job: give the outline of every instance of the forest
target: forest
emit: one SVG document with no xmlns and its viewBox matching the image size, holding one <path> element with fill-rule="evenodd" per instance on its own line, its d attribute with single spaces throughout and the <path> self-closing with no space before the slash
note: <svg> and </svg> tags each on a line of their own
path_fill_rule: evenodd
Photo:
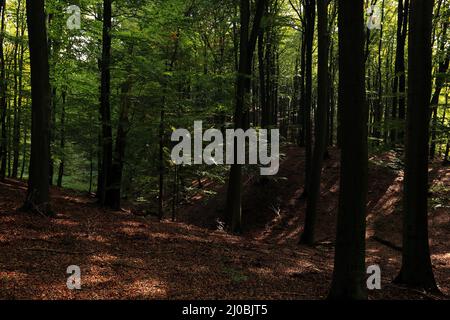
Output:
<svg viewBox="0 0 450 320">
<path fill-rule="evenodd" d="M 0 300 L 96 300 L 100 299 L 165 300 L 448 300 L 450 295 L 450 19 L 450 0 L 0 0 Z"/>
</svg>

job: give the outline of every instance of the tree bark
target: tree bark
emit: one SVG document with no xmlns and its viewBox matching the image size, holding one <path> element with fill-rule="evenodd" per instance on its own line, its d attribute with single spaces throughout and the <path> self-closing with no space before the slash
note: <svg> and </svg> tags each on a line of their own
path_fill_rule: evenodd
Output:
<svg viewBox="0 0 450 320">
<path fill-rule="evenodd" d="M 304 109 L 305 109 L 304 116 L 305 140 L 305 183 L 303 197 L 308 197 L 308 188 L 310 181 L 312 162 L 312 121 L 311 117 L 312 111 L 312 71 L 313 49 L 315 21 L 316 0 L 305 0 L 306 2 L 305 10 L 306 20 L 306 53 L 305 76 L 305 86 Z"/>
<path fill-rule="evenodd" d="M 262 128 L 267 128 L 269 125 L 269 118 L 270 120 L 269 112 L 267 107 L 266 94 L 266 83 L 264 57 L 264 34 L 261 29 L 258 39 L 258 65 L 260 85 L 259 84 L 260 101 L 262 117 L 261 116 L 262 122 L 261 121 Z"/>
<path fill-rule="evenodd" d="M 20 122 L 22 99 L 22 83 L 23 61 L 23 46 L 21 43 L 21 39 L 23 39 L 23 30 L 21 22 L 21 1 L 17 1 L 16 16 L 16 30 L 14 48 L 14 71 L 15 69 L 14 78 L 14 113 L 13 136 L 13 161 L 11 177 L 15 179 L 18 174 L 19 157 L 20 149 Z"/>
<path fill-rule="evenodd" d="M 432 129 L 431 141 L 430 152 L 430 158 L 433 159 L 435 158 L 436 148 L 436 143 L 437 129 L 438 119 L 439 99 L 443 88 L 445 83 L 445 75 L 448 70 L 450 62 L 450 53 L 447 53 L 444 59 L 440 61 L 436 77 L 436 81 L 435 90 L 431 100 L 431 110 L 433 114 Z M 446 48 L 447 31 L 449 23 L 447 21 L 443 23 L 443 30 L 442 39 L 440 47 L 440 52 L 445 52 Z"/>
<path fill-rule="evenodd" d="M 378 57 L 377 76 L 378 94 L 376 102 L 374 109 L 374 126 L 373 135 L 376 140 L 376 144 L 379 145 L 382 137 L 381 133 L 383 110 L 383 94 L 382 71 L 382 50 L 383 46 L 384 24 L 385 0 L 382 1 L 381 16 L 381 22 L 380 37 L 378 47 Z"/>
<path fill-rule="evenodd" d="M 302 40 L 301 38 L 302 43 L 300 57 L 300 94 L 298 110 L 298 115 L 299 113 L 298 119 L 299 131 L 298 144 L 301 148 L 306 146 L 305 133 L 305 120 L 304 122 L 305 114 L 305 94 L 306 90 L 305 86 L 306 68 L 306 32 L 305 34 L 306 26 L 306 22 L 303 23 Z"/>
<path fill-rule="evenodd" d="M 429 246 L 428 229 L 428 155 L 430 116 L 429 107 L 431 91 L 432 50 L 431 44 L 433 0 L 411 0 L 409 43 L 409 55 L 408 64 L 409 74 L 408 85 L 409 89 L 408 94 L 407 134 L 404 189 L 403 246 L 402 267 L 400 272 L 395 282 L 418 288 L 433 291 L 438 291 L 432 269 Z"/>
<path fill-rule="evenodd" d="M 365 38 L 364 25 L 364 0 L 351 1 L 345 0 L 339 0 L 339 73 L 340 77 L 339 86 L 339 103 L 341 111 L 341 127 L 342 141 L 340 190 L 336 242 L 333 278 L 329 299 L 367 299 L 365 277 L 365 250 L 368 159 L 367 139 L 368 131 L 367 122 L 368 116 L 365 93 L 365 78 L 364 45 Z"/>
<path fill-rule="evenodd" d="M 392 111 L 391 115 L 393 120 L 398 120 L 398 124 L 394 123 L 394 127 L 398 127 L 391 130 L 391 142 L 394 144 L 398 142 L 403 142 L 404 131 L 405 107 L 406 82 L 405 61 L 405 49 L 408 26 L 409 4 L 409 0 L 398 0 L 397 36 L 397 41 L 395 65 L 395 72 L 393 94 L 394 95 Z"/>
<path fill-rule="evenodd" d="M 236 85 L 236 102 L 234 118 L 235 129 L 245 129 L 245 115 L 248 111 L 248 104 L 246 100 L 246 96 L 250 89 L 251 68 L 258 35 L 260 31 L 261 22 L 266 6 L 267 0 L 258 0 L 255 11 L 253 26 L 250 33 L 250 4 L 249 0 L 240 0 L 240 22 L 241 26 L 240 33 L 239 64 Z M 242 166 L 236 163 L 237 152 L 237 147 L 235 144 L 235 164 L 231 165 L 228 186 L 226 206 L 226 220 L 232 232 L 239 233 L 242 231 Z"/>
<path fill-rule="evenodd" d="M 103 0 L 103 24 L 102 47 L 101 72 L 101 85 L 100 108 L 100 116 L 102 128 L 101 135 L 102 154 L 101 169 L 101 181 L 98 192 L 100 203 L 105 206 L 110 206 L 111 199 L 106 198 L 107 193 L 110 188 L 111 178 L 110 176 L 112 163 L 112 131 L 111 120 L 110 97 L 110 83 L 111 79 L 110 70 L 111 52 L 112 4 L 112 0 Z"/>
<path fill-rule="evenodd" d="M 65 162 L 65 125 L 66 109 L 65 111 L 66 105 L 66 95 L 67 95 L 65 90 L 63 90 L 61 94 L 62 96 L 62 106 L 60 118 L 60 140 L 61 158 L 58 171 L 57 185 L 58 187 L 62 187 L 62 183 L 64 174 Z"/>
<path fill-rule="evenodd" d="M 327 135 L 327 112 L 329 104 L 328 87 L 329 83 L 328 64 L 328 48 L 329 44 L 328 35 L 328 0 L 317 0 L 318 26 L 318 83 L 318 106 L 316 114 L 316 125 L 312 167 L 308 190 L 305 226 L 300 242 L 311 246 L 314 242 L 314 236 L 317 211 L 317 203 L 320 196 L 320 185 L 324 155 L 326 149 Z"/>
<path fill-rule="evenodd" d="M 0 40 L 0 94 L 1 122 L 1 130 L 0 153 L 0 180 L 4 180 L 6 176 L 7 160 L 7 128 L 6 124 L 7 112 L 7 90 L 6 71 L 4 51 L 3 47 L 5 30 L 5 20 L 6 0 L 0 0 L 1 17 Z"/>
<path fill-rule="evenodd" d="M 50 90 L 48 54 L 46 25 L 44 7 L 44 0 L 27 0 L 26 2 L 30 57 L 31 77 L 32 115 L 31 144 L 31 155 L 29 173 L 28 190 L 27 195 L 23 209 L 28 210 L 46 215 L 51 215 L 49 188 L 49 158 L 50 138 L 49 134 L 50 118 Z"/>
<path fill-rule="evenodd" d="M 119 114 L 119 121 L 117 131 L 115 148 L 111 173 L 111 188 L 108 192 L 111 199 L 111 205 L 113 209 L 119 210 L 121 206 L 121 189 L 123 173 L 123 169 L 125 160 L 126 143 L 127 135 L 129 128 L 129 120 L 128 116 L 131 105 L 130 97 L 132 85 L 132 79 L 130 77 L 122 84 L 121 91 L 121 102 Z"/>
</svg>

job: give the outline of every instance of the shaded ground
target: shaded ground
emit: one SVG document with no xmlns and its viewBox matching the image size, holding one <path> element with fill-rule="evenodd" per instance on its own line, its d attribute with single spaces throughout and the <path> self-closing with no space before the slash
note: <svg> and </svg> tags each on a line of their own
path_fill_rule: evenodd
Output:
<svg viewBox="0 0 450 320">
<path fill-rule="evenodd" d="M 269 179 L 246 179 L 243 213 L 247 221 L 252 220 L 257 222 L 247 227 L 243 237 L 232 236 L 216 229 L 223 213 L 220 209 L 224 198 L 223 187 L 216 186 L 219 195 L 208 201 L 200 200 L 180 209 L 179 222 L 159 222 L 151 218 L 134 216 L 129 211 L 113 212 L 99 209 L 90 197 L 65 190 L 52 190 L 53 206 L 59 217 L 52 220 L 15 211 L 23 201 L 26 187 L 24 183 L 10 180 L 0 184 L 0 299 L 322 299 L 326 297 L 331 279 L 338 190 L 338 153 L 333 149 L 325 166 L 317 234 L 319 244 L 313 248 L 296 245 L 302 224 L 305 202 L 299 198 L 302 193 L 303 152 L 295 147 L 289 147 L 278 177 Z M 367 264 L 380 264 L 383 274 L 383 290 L 370 293 L 371 299 L 443 299 L 392 285 L 391 281 L 400 268 L 401 226 L 401 211 L 399 207 L 402 175 L 394 153 L 371 159 L 368 227 Z M 436 166 L 431 172 L 432 192 L 430 202 L 430 233 L 433 264 L 436 277 L 443 293 L 450 295 L 450 218 L 449 207 L 450 170 Z M 82 291 L 69 291 L 66 286 L 66 267 L 77 264 L 82 269 Z"/>
</svg>

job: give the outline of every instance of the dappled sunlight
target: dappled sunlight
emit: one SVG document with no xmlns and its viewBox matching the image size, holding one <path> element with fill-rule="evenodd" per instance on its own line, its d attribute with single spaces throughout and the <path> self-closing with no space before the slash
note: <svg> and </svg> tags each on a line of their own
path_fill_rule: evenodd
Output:
<svg viewBox="0 0 450 320">
<path fill-rule="evenodd" d="M 130 284 L 125 286 L 120 290 L 122 293 L 127 292 L 131 292 L 126 296 L 130 296 L 135 299 L 163 299 L 167 298 L 167 288 L 165 284 L 157 280 L 153 279 L 146 279 L 144 280 L 137 280 Z"/>
<path fill-rule="evenodd" d="M 401 199 L 401 195 L 403 179 L 402 177 L 398 177 L 394 182 L 394 184 L 390 185 L 383 196 L 378 200 L 374 206 L 373 210 L 379 211 L 382 215 L 386 216 L 392 213 L 395 209 L 397 204 Z"/>
<path fill-rule="evenodd" d="M 118 260 L 119 259 L 117 256 L 107 253 L 102 253 L 104 252 L 100 253 L 99 253 L 91 255 L 89 259 L 90 259 L 91 262 L 99 262 L 103 263 L 106 262 L 110 263 Z"/>
<path fill-rule="evenodd" d="M 89 203 L 89 202 L 82 198 L 70 196 L 64 196 L 60 198 L 65 201 L 70 202 L 77 204 L 84 204 Z"/>
<path fill-rule="evenodd" d="M 450 266 L 450 249 L 449 252 L 441 254 L 434 254 L 432 255 L 432 259 L 438 261 L 442 263 L 444 263 Z"/>
<path fill-rule="evenodd" d="M 57 220 L 53 221 L 53 224 L 58 225 L 69 227 L 75 227 L 80 225 L 79 223 L 74 221 L 68 220 L 64 219 L 66 220 Z"/>
<path fill-rule="evenodd" d="M 56 219 L 49 219 L 22 213 L 0 213 L 0 298 L 73 299 L 220 299 L 243 297 L 257 299 L 322 299 L 326 297 L 333 272 L 334 240 L 339 188 L 339 157 L 333 150 L 332 159 L 327 161 L 324 172 L 317 225 L 316 246 L 310 247 L 297 245 L 303 226 L 306 201 L 301 199 L 303 178 L 301 171 L 303 152 L 293 148 L 279 174 L 287 179 L 267 183 L 274 187 L 271 195 L 265 194 L 258 181 L 247 181 L 245 196 L 245 215 L 257 215 L 257 223 L 248 220 L 249 227 L 242 236 L 232 235 L 222 230 L 202 227 L 206 220 L 201 220 L 204 204 L 195 202 L 179 208 L 180 216 L 197 211 L 200 222 L 190 224 L 181 219 L 177 222 L 139 217 L 132 214 L 133 210 L 109 211 L 92 204 L 91 199 L 67 194 L 61 190 L 53 190 L 56 206 L 61 215 Z M 402 176 L 376 167 L 370 171 L 383 182 L 374 186 L 368 200 L 367 264 L 379 264 L 383 271 L 383 281 L 388 284 L 399 271 L 402 253 L 372 239 L 374 234 L 401 246 L 393 236 L 401 233 L 396 229 L 401 220 L 397 207 L 401 198 Z M 432 258 L 439 284 L 448 292 L 444 278 L 448 277 L 450 258 L 447 247 L 449 215 L 445 208 L 439 207 L 430 217 Z M 70 265 L 79 265 L 82 273 L 82 290 L 74 292 L 66 288 L 66 268 Z M 18 207 L 23 200 L 23 195 L 0 185 L 1 192 L 8 194 L 8 208 Z M 214 214 L 206 219 L 217 218 L 218 203 L 212 197 Z M 446 172 L 442 171 L 436 181 L 441 181 Z M 256 205 L 250 205 L 256 199 L 263 199 Z M 24 283 L 34 283 L 29 288 Z M 219 192 L 216 197 L 224 197 Z"/>
</svg>

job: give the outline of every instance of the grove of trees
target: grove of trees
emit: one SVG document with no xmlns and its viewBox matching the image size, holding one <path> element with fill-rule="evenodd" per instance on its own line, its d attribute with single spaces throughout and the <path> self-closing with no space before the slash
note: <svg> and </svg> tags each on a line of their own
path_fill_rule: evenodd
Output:
<svg viewBox="0 0 450 320">
<path fill-rule="evenodd" d="M 96 196 L 99 206 L 119 210 L 124 201 L 146 203 L 159 218 L 176 218 L 178 206 L 192 191 L 191 182 L 207 179 L 228 184 L 224 209 L 226 229 L 232 233 L 241 233 L 244 213 L 242 198 L 244 177 L 255 173 L 251 166 L 180 166 L 172 163 L 170 134 L 177 128 L 193 129 L 194 120 L 202 120 L 207 127 L 220 129 L 279 128 L 283 143 L 297 144 L 305 153 L 303 197 L 307 203 L 305 225 L 299 238 L 301 244 L 314 245 L 323 165 L 330 148 L 338 147 L 341 155 L 339 202 L 333 279 L 329 299 L 366 299 L 366 228 L 369 155 L 394 149 L 404 155 L 403 226 L 403 263 L 396 282 L 428 291 L 437 291 L 431 263 L 428 234 L 428 170 L 430 160 L 448 165 L 450 144 L 449 74 L 450 44 L 448 37 L 450 2 L 446 0 L 67 0 L 1 0 L 0 67 L 0 179 L 26 179 L 29 185 L 22 210 L 45 216 L 54 216 L 49 189 L 52 185 L 85 191 Z M 80 26 L 69 28 L 77 14 L 80 9 Z"/>
</svg>

